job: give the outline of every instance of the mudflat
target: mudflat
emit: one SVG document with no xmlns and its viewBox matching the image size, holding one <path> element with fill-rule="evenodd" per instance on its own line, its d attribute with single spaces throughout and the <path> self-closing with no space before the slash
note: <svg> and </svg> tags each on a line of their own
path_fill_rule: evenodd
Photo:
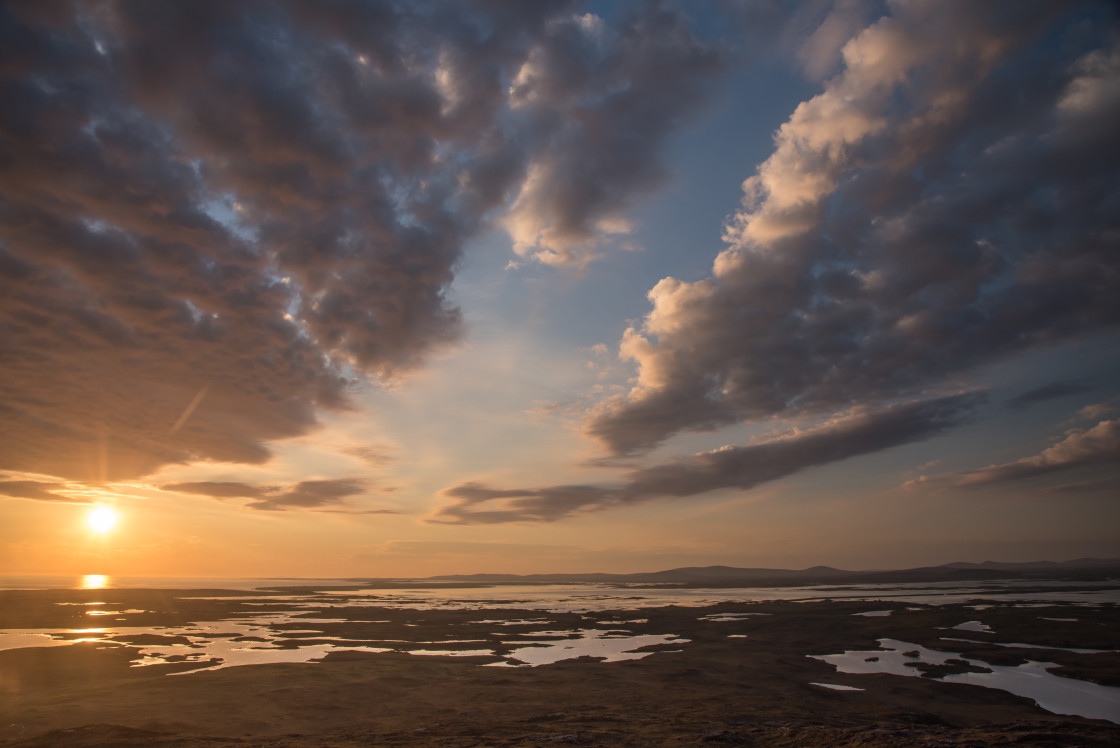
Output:
<svg viewBox="0 0 1120 748">
<path fill-rule="evenodd" d="M 45 632 L 73 640 L 98 623 L 87 605 L 111 603 L 113 626 L 129 629 L 95 641 L 0 650 L 0 746 L 290 746 L 720 745 L 791 746 L 1028 745 L 1120 746 L 1120 726 L 1108 720 L 1051 713 L 1029 699 L 996 689 L 937 680 L 948 673 L 1043 661 L 1060 676 L 1103 686 L 1120 686 L 1120 611 L 1109 603 L 1089 607 L 1069 604 L 1023 606 L 1012 603 L 928 605 L 858 601 L 732 603 L 561 613 L 512 607 L 433 610 L 336 604 L 269 618 L 270 647 L 361 646 L 385 652 L 328 650 L 320 661 L 212 668 L 218 660 L 171 656 L 139 668 L 145 648 L 187 640 L 170 627 L 211 622 L 198 636 L 221 637 L 223 623 L 284 607 L 258 598 L 246 601 L 232 592 L 185 590 L 39 591 L 0 591 L 0 629 Z M 833 665 L 813 657 L 880 648 L 880 638 L 953 654 L 953 661 L 936 667 L 914 660 L 914 675 L 840 673 Z M 588 655 L 536 667 L 516 666 L 516 652 L 575 640 L 590 630 L 638 644 L 625 660 L 605 662 Z M 672 637 L 653 645 L 639 645 L 648 636 Z M 253 647 L 261 637 L 242 636 L 241 646 Z M 444 651 L 442 655 L 407 654 L 420 649 Z"/>
</svg>

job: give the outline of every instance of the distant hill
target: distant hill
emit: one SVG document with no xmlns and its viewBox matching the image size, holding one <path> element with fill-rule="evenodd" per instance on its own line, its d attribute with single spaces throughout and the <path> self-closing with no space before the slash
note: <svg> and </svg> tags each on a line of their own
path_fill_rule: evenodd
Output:
<svg viewBox="0 0 1120 748">
<path fill-rule="evenodd" d="M 824 566 L 816 566 L 800 570 L 761 568 L 742 568 L 725 566 L 687 567 L 651 572 L 624 574 L 593 573 L 573 574 L 481 574 L 436 576 L 429 579 L 462 583 L 503 584 L 610 583 L 617 584 L 691 586 L 785 586 L 807 584 L 859 583 L 882 583 L 976 581 L 1007 579 L 1075 579 L 1088 580 L 1120 577 L 1120 559 L 1103 559 L 1085 558 L 1064 562 L 956 562 L 938 566 L 893 570 L 850 571 Z"/>
<path fill-rule="evenodd" d="M 944 567 L 957 568 L 971 568 L 994 569 L 1004 571 L 1040 571 L 1094 569 L 1115 569 L 1120 563 L 1120 559 L 1107 559 L 1083 558 L 1059 563 L 1048 561 L 1022 562 L 1002 562 L 986 561 L 981 563 L 957 562 L 943 565 Z"/>
</svg>

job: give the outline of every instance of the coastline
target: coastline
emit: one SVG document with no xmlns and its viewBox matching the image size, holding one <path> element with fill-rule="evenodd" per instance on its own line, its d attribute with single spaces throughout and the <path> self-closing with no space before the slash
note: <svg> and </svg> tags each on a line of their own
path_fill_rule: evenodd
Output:
<svg viewBox="0 0 1120 748">
<path fill-rule="evenodd" d="M 1105 686 L 1120 686 L 1120 617 L 1116 604 L 992 602 L 980 599 L 933 605 L 862 600 L 729 602 L 542 612 L 539 606 L 518 607 L 515 594 L 501 606 L 469 605 L 427 609 L 359 603 L 344 595 L 313 595 L 322 605 L 293 609 L 288 619 L 269 618 L 268 637 L 243 636 L 237 647 L 289 650 L 330 645 L 319 661 L 202 669 L 211 664 L 182 658 L 136 667 L 144 647 L 168 646 L 170 627 L 212 622 L 194 641 L 217 641 L 232 622 L 290 605 L 293 590 L 276 590 L 254 598 L 236 590 L 25 590 L 0 592 L 0 630 L 79 630 L 92 619 L 120 618 L 130 631 L 109 640 L 0 650 L 0 745 L 19 747 L 266 744 L 299 748 L 333 745 L 688 745 L 692 744 L 829 745 L 989 744 L 1043 738 L 1052 745 L 1120 744 L 1120 723 L 1048 712 L 1029 699 L 1000 690 L 938 680 L 946 674 L 845 674 L 818 657 L 878 649 L 884 637 L 956 655 L 975 663 L 1009 667 L 1044 659 L 1063 677 Z M 605 662 L 586 655 L 536 667 L 518 666 L 517 650 L 578 645 L 580 631 L 596 631 L 620 644 L 638 643 L 624 660 Z M 89 616 L 81 601 L 130 606 L 111 616 Z M 391 651 L 345 651 L 346 643 Z M 407 654 L 433 645 L 444 654 Z M 672 636 L 652 646 L 639 643 L 655 636 Z M 959 627 L 980 618 L 980 627 Z"/>
</svg>

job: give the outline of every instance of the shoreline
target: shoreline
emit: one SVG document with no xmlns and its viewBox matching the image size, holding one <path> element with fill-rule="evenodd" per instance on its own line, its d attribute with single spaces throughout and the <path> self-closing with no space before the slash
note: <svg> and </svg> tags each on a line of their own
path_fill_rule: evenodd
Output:
<svg viewBox="0 0 1120 748">
<path fill-rule="evenodd" d="M 270 609 L 238 594 L 199 598 L 184 590 L 72 590 L 0 592 L 0 630 L 80 629 L 93 618 L 74 598 L 137 609 L 101 626 L 132 628 L 110 641 L 0 650 L 0 745 L 27 748 L 43 746 L 244 745 L 259 741 L 294 748 L 334 745 L 684 745 L 715 742 L 768 745 L 904 745 L 939 740 L 948 744 L 993 745 L 1010 737 L 1053 735 L 1050 745 L 1120 745 L 1120 724 L 1047 712 L 1026 698 L 976 685 L 944 682 L 945 669 L 910 675 L 843 673 L 817 657 L 878 650 L 880 639 L 892 639 L 1000 668 L 1046 659 L 1062 677 L 1109 687 L 1120 686 L 1120 609 L 1114 604 L 968 602 L 932 605 L 864 600 L 725 602 L 699 607 L 669 605 L 574 612 L 546 612 L 529 607 L 426 609 L 356 605 L 311 606 L 268 624 L 265 636 L 247 636 L 235 646 L 279 651 L 324 646 L 322 661 L 234 666 L 194 673 L 209 663 L 185 659 L 132 667 L 146 647 L 169 644 L 160 627 L 194 626 L 200 633 L 182 637 L 188 642 L 213 642 L 235 633 L 221 628 Z M 513 667 L 518 648 L 575 647 L 579 631 L 597 631 L 614 646 L 635 637 L 672 636 L 671 640 L 633 647 L 633 658 L 608 663 L 586 656 L 533 667 Z M 391 649 L 384 652 L 346 651 L 339 641 Z M 447 654 L 406 654 L 408 650 L 435 648 Z M 817 683 L 863 690 L 838 690 Z"/>
</svg>

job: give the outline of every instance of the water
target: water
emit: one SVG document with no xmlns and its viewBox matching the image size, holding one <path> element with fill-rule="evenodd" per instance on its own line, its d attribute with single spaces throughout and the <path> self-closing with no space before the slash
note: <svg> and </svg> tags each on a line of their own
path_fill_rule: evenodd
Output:
<svg viewBox="0 0 1120 748">
<path fill-rule="evenodd" d="M 866 689 L 838 684 L 833 684 L 817 682 L 811 682 L 810 685 L 817 686 L 836 691 L 863 691 Z"/>
<path fill-rule="evenodd" d="M 929 649 L 907 642 L 886 638 L 879 640 L 881 650 L 847 651 L 841 654 L 812 657 L 833 665 L 839 672 L 853 674 L 884 673 L 921 678 L 921 671 L 906 664 L 920 662 L 936 665 L 943 664 L 950 659 L 962 659 L 971 665 L 991 669 L 989 673 L 964 673 L 948 675 L 936 679 L 948 683 L 963 683 L 998 689 L 1034 700 L 1040 707 L 1053 713 L 1108 720 L 1120 724 L 1120 689 L 1053 674 L 1046 669 L 1057 666 L 1053 663 L 1031 661 L 1019 666 L 1001 666 L 964 658 L 958 654 Z M 916 657 L 903 654 L 917 651 Z"/>
<path fill-rule="evenodd" d="M 379 644 L 400 642 L 398 647 L 370 646 L 361 640 L 327 636 L 323 624 L 352 623 L 350 619 L 307 617 L 304 609 L 237 615 L 218 621 L 195 622 L 182 626 L 106 626 L 77 629 L 13 629 L 0 631 L 0 650 L 34 647 L 70 646 L 79 643 L 135 648 L 131 666 L 142 667 L 180 662 L 202 666 L 169 674 L 177 675 L 253 664 L 298 663 L 318 661 L 332 652 L 358 651 L 379 653 L 397 651 L 415 655 L 486 656 L 496 661 L 487 664 L 510 666 L 536 666 L 588 656 L 610 662 L 645 657 L 652 653 L 638 649 L 673 642 L 687 642 L 673 635 L 633 635 L 629 630 L 618 628 L 620 621 L 603 621 L 604 628 L 516 633 L 511 627 L 538 626 L 552 622 L 547 618 L 475 621 L 492 626 L 492 634 L 503 648 L 513 648 L 508 655 L 497 655 L 493 649 L 415 648 L 416 644 L 447 645 L 491 641 L 487 639 L 424 641 L 401 639 L 376 639 Z M 170 640 L 165 644 L 131 644 L 130 639 L 139 635 L 158 636 Z M 632 619 L 626 623 L 645 623 L 645 619 Z M 389 623 L 370 619 L 362 624 Z M 86 611 L 90 614 L 108 611 Z"/>
<path fill-rule="evenodd" d="M 355 580 L 319 578 L 225 578 L 203 577 L 124 577 L 95 574 L 82 575 L 12 575 L 0 576 L 0 590 L 60 590 L 83 589 L 188 589 L 255 590 L 267 587 L 292 586 L 338 586 L 355 584 Z"/>
<path fill-rule="evenodd" d="M 744 620 L 751 617 L 769 615 L 768 613 L 721 613 L 702 616 L 699 620 L 718 622 L 732 622 Z"/>
<path fill-rule="evenodd" d="M 426 609 L 484 608 L 497 609 L 519 608 L 557 612 L 581 612 L 666 606 L 706 606 L 724 602 L 858 600 L 936 604 L 960 603 L 978 599 L 1024 603 L 1073 602 L 1085 604 L 1120 604 L 1120 580 L 1086 581 L 1071 585 L 1082 589 L 1070 591 L 1071 582 L 1054 580 L 1012 580 L 965 583 L 954 582 L 719 588 L 630 587 L 623 585 L 597 584 L 481 585 L 477 587 L 433 587 L 423 580 L 398 580 L 394 583 L 416 584 L 403 590 L 360 586 L 361 582 L 351 579 L 157 577 L 111 577 L 103 575 L 75 576 L 0 576 L 0 590 L 155 589 L 237 590 L 251 593 L 242 598 L 281 602 L 313 599 L 318 608 L 326 604 L 325 596 L 337 597 L 342 605 L 367 604 L 383 607 Z M 281 587 L 304 587 L 318 590 L 302 595 L 264 597 L 262 590 Z M 1025 591 L 1052 586 L 1048 591 Z M 324 589 L 350 585 L 346 590 Z"/>
<path fill-rule="evenodd" d="M 375 588 L 326 591 L 322 594 L 349 599 L 348 605 L 364 600 L 379 606 L 425 610 L 482 607 L 493 609 L 528 609 L 555 612 L 585 612 L 673 605 L 696 607 L 732 602 L 859 600 L 932 604 L 959 603 L 977 599 L 1024 603 L 1071 602 L 1087 604 L 1120 603 L 1120 584 L 1116 581 L 1078 583 L 1076 587 L 1097 588 L 1072 591 L 1060 588 L 1070 586 L 1069 582 L 1032 580 L 1028 582 L 1010 581 L 1006 583 L 919 583 L 846 585 L 842 587 L 827 585 L 787 587 L 698 588 L 684 589 L 667 587 L 645 588 L 598 584 L 564 585 L 506 585 L 490 587 L 438 589 L 422 587 L 390 590 Z M 1024 591 L 1048 586 L 1059 588 L 1050 591 Z"/>
<path fill-rule="evenodd" d="M 652 653 L 638 651 L 642 648 L 673 643 L 687 643 L 688 639 L 682 639 L 672 635 L 633 635 L 626 631 L 595 629 L 581 629 L 576 631 L 546 631 L 530 633 L 529 637 L 550 637 L 545 639 L 530 639 L 524 642 L 527 646 L 516 648 L 510 653 L 509 658 L 525 665 L 538 666 L 586 656 L 600 658 L 606 662 L 639 659 Z"/>
<path fill-rule="evenodd" d="M 606 585 L 500 585 L 465 588 L 434 588 L 418 582 L 413 588 L 313 589 L 344 585 L 347 580 L 182 578 L 177 580 L 88 576 L 82 578 L 0 577 L 0 589 L 104 590 L 95 602 L 82 599 L 89 593 L 53 593 L 58 606 L 82 606 L 89 627 L 0 630 L 0 649 L 89 645 L 129 648 L 134 668 L 183 663 L 194 667 L 173 673 L 179 675 L 244 665 L 315 662 L 334 652 L 405 653 L 417 656 L 478 657 L 484 666 L 535 667 L 583 657 L 609 662 L 644 658 L 690 642 L 673 631 L 635 633 L 633 626 L 648 626 L 650 618 L 635 609 L 671 606 L 702 607 L 724 602 L 855 600 L 929 605 L 967 603 L 980 612 L 997 604 L 1033 607 L 1057 603 L 1091 607 L 1120 602 L 1118 583 L 1029 582 L 960 584 L 953 583 L 704 589 L 644 588 Z M 1048 711 L 1120 721 L 1120 690 L 1048 673 L 1051 663 L 1032 661 L 1014 668 L 971 661 L 993 672 L 950 675 L 939 680 L 997 688 L 1031 698 Z M 243 593 L 227 597 L 194 595 L 181 600 L 213 600 L 253 608 L 176 626 L 129 626 L 129 617 L 148 612 L 122 604 L 113 592 L 120 589 L 234 590 Z M 957 655 L 883 638 L 882 649 L 818 657 L 846 673 L 890 673 L 912 677 L 921 675 L 901 652 L 917 649 L 920 661 L 937 665 Z M 369 627 L 385 624 L 386 636 L 400 636 L 416 623 L 394 623 L 385 618 L 385 610 L 446 611 L 480 611 L 480 616 L 466 622 L 488 638 L 376 638 Z M 763 613 L 698 613 L 696 621 L 731 627 Z M 589 622 L 577 628 L 551 628 L 554 614 L 576 614 Z M 334 624 L 361 623 L 364 639 L 328 634 Z M 980 621 L 964 621 L 953 629 L 993 635 L 992 629 Z M 891 610 L 872 609 L 852 614 L 873 618 L 893 615 Z M 482 611 L 514 610 L 513 618 L 487 617 Z M 312 588 L 273 594 L 264 589 L 283 586 Z M 164 641 L 132 643 L 140 635 L 165 637 Z M 859 691 L 857 687 L 813 683 L 832 690 Z M 338 608 L 349 608 L 345 618 L 329 617 Z M 730 633 L 727 638 L 746 638 L 744 633 Z M 1071 652 L 1090 653 L 1094 651 L 1068 647 Z M 1077 622 L 1073 617 L 1045 620 Z"/>
<path fill-rule="evenodd" d="M 974 620 L 965 622 L 952 627 L 953 629 L 965 631 L 988 633 L 992 632 L 991 627 L 979 621 Z"/>
<path fill-rule="evenodd" d="M 1101 654 L 1116 651 L 1114 650 L 1107 650 L 1038 645 L 1022 643 L 1010 643 L 988 642 L 961 638 L 949 637 L 941 637 L 942 640 L 994 646 L 1009 648 L 1032 649 L 1040 649 L 1062 651 L 1086 654 Z"/>
</svg>

